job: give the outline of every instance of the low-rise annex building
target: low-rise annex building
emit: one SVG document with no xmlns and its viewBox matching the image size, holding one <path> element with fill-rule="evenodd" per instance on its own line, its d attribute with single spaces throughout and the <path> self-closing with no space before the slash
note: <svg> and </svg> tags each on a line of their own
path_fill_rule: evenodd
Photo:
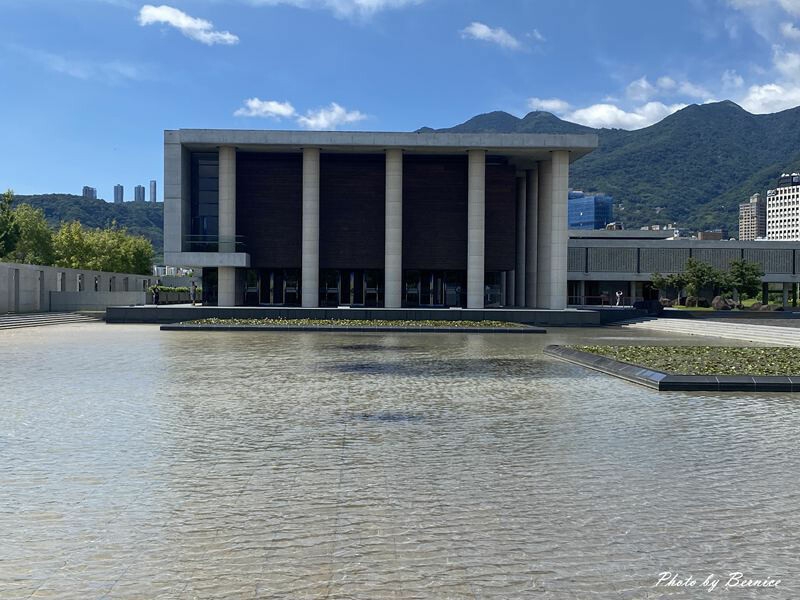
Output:
<svg viewBox="0 0 800 600">
<path fill-rule="evenodd" d="M 501 306 L 564 309 L 567 303 L 567 199 L 570 163 L 597 147 L 596 135 L 321 132 L 250 130 L 181 130 L 164 131 L 165 260 L 168 264 L 203 268 L 204 302 L 221 306 L 260 305 L 418 307 L 455 307 L 478 308 Z"/>
</svg>

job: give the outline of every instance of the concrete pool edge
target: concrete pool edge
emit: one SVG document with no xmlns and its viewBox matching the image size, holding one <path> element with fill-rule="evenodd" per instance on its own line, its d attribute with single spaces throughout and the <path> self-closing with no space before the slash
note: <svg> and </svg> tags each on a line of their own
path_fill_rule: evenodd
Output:
<svg viewBox="0 0 800 600">
<path fill-rule="evenodd" d="M 547 333 L 545 329 L 534 327 L 497 328 L 477 327 L 418 327 L 364 326 L 325 326 L 259 325 L 225 325 L 203 324 L 182 324 L 178 323 L 161 325 L 159 330 L 166 331 L 309 331 L 334 332 L 398 332 L 421 333 L 487 333 L 516 334 L 542 334 Z"/>
<path fill-rule="evenodd" d="M 545 354 L 588 368 L 660 391 L 705 391 L 728 392 L 800 392 L 800 376 L 700 375 L 670 374 L 629 363 L 619 361 L 598 355 L 557 345 L 547 345 L 544 350 Z"/>
</svg>

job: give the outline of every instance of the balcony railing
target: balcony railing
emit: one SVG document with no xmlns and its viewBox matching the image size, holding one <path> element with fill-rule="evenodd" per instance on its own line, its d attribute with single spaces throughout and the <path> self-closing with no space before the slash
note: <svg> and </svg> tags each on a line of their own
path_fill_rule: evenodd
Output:
<svg viewBox="0 0 800 600">
<path fill-rule="evenodd" d="M 246 252 L 245 236 L 238 235 L 234 236 L 204 235 L 185 235 L 183 239 L 183 247 L 185 252 L 220 252 L 225 253 L 242 252 Z"/>
</svg>

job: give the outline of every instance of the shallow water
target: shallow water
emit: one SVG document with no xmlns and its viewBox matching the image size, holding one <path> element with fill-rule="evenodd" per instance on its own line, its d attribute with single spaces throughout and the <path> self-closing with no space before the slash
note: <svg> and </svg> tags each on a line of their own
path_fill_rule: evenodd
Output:
<svg viewBox="0 0 800 600">
<path fill-rule="evenodd" d="M 800 395 L 660 393 L 543 356 L 540 348 L 549 343 L 618 343 L 626 341 L 709 343 L 709 338 L 685 339 L 613 329 L 553 330 L 548 335 L 258 332 L 160 332 L 156 327 L 88 324 L 0 332 L 0 367 L 3 379 L 0 434 L 0 598 L 714 598 L 702 590 L 653 587 L 663 570 L 699 578 L 742 570 L 749 577 L 780 577 L 778 590 L 732 590 L 736 598 L 796 598 L 800 573 Z"/>
</svg>

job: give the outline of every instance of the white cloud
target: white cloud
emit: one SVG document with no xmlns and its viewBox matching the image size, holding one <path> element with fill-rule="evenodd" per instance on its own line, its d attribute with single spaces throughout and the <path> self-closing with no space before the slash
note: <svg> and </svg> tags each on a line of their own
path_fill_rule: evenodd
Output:
<svg viewBox="0 0 800 600">
<path fill-rule="evenodd" d="M 783 36 L 791 40 L 796 41 L 800 40 L 800 29 L 796 28 L 792 23 L 788 22 L 783 22 L 780 26 L 780 30 Z"/>
<path fill-rule="evenodd" d="M 630 129 L 639 129 L 654 124 L 669 115 L 685 107 L 685 104 L 678 104 L 666 105 L 660 102 L 649 102 L 630 111 L 626 111 L 613 104 L 603 103 L 576 110 L 565 116 L 566 120 L 593 127 L 600 127 Z"/>
<path fill-rule="evenodd" d="M 150 70 L 146 67 L 141 65 L 118 60 L 100 61 L 70 58 L 57 54 L 15 45 L 7 45 L 34 61 L 53 71 L 81 80 L 96 80 L 111 84 L 117 84 L 129 81 L 138 81 L 150 79 Z"/>
<path fill-rule="evenodd" d="M 773 54 L 773 64 L 775 68 L 786 80 L 800 82 L 800 54 L 793 52 L 789 52 L 776 47 Z"/>
<path fill-rule="evenodd" d="M 283 118 L 295 117 L 296 111 L 290 102 L 280 102 L 272 100 L 264 100 L 254 97 L 244 101 L 244 107 L 238 109 L 234 112 L 234 116 L 246 117 Z"/>
<path fill-rule="evenodd" d="M 491 42 L 508 49 L 514 50 L 518 50 L 522 48 L 522 44 L 502 27 L 492 28 L 485 24 L 478 22 L 473 22 L 461 31 L 462 37 L 466 39 L 473 39 Z"/>
<path fill-rule="evenodd" d="M 645 101 L 655 94 L 656 90 L 654 86 L 643 76 L 641 78 L 631 82 L 626 89 L 626 95 L 631 99 L 635 101 Z"/>
<path fill-rule="evenodd" d="M 677 87 L 677 82 L 670 77 L 666 76 L 658 77 L 657 83 L 658 87 L 665 90 L 671 90 Z"/>
<path fill-rule="evenodd" d="M 300 115 L 289 101 L 281 102 L 274 100 L 264 100 L 254 97 L 244 100 L 244 106 L 234 111 L 234 116 L 241 117 L 273 118 L 278 120 L 286 118 L 294 119 L 295 123 L 302 128 L 316 130 L 335 129 L 341 125 L 353 123 L 366 119 L 367 115 L 356 110 L 348 110 L 333 101 L 329 106 L 314 110 L 308 110 L 305 115 Z"/>
<path fill-rule="evenodd" d="M 687 81 L 682 81 L 679 86 L 678 92 L 683 95 L 695 98 L 708 98 L 712 95 L 711 92 L 700 86 Z"/>
<path fill-rule="evenodd" d="M 166 24 L 178 29 L 183 35 L 207 45 L 222 44 L 227 45 L 238 44 L 239 37 L 227 31 L 217 31 L 213 29 L 213 24 L 209 21 L 191 16 L 175 8 L 165 5 L 158 6 L 144 5 L 141 9 L 138 17 L 139 25 L 144 26 L 155 24 Z"/>
<path fill-rule="evenodd" d="M 735 70 L 729 69 L 722 73 L 721 77 L 723 86 L 724 89 L 739 88 L 744 85 L 744 80 Z"/>
<path fill-rule="evenodd" d="M 425 0 L 250 0 L 250 4 L 271 6 L 286 5 L 304 9 L 323 9 L 330 10 L 336 16 L 340 18 L 368 18 L 384 10 L 405 8 L 404 7 L 422 4 Z"/>
<path fill-rule="evenodd" d="M 531 37 L 538 42 L 542 43 L 546 41 L 546 38 L 537 30 L 539 29 L 533 29 L 533 30 L 529 35 L 529 37 Z"/>
<path fill-rule="evenodd" d="M 307 129 L 318 130 L 336 129 L 340 125 L 358 122 L 367 118 L 366 115 L 356 110 L 349 111 L 333 101 L 328 107 L 307 111 L 306 116 L 297 116 L 297 123 L 302 127 Z"/>
<path fill-rule="evenodd" d="M 738 102 L 746 111 L 759 114 L 776 112 L 794 107 L 800 105 L 800 86 L 789 86 L 776 83 L 767 83 L 769 84 L 751 86 L 744 98 Z"/>
<path fill-rule="evenodd" d="M 526 103 L 531 110 L 540 110 L 558 113 L 566 112 L 570 107 L 569 103 L 563 100 L 556 98 L 544 99 L 533 97 Z"/>
</svg>

